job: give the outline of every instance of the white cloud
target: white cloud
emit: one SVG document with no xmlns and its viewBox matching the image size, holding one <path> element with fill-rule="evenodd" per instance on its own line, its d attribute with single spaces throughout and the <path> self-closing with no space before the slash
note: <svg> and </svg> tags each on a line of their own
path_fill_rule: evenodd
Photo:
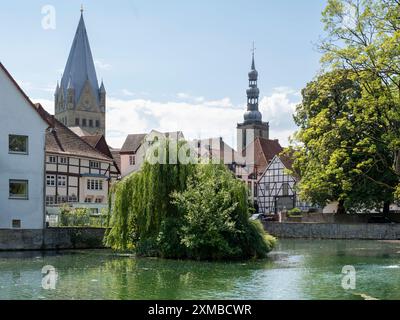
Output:
<svg viewBox="0 0 400 320">
<path fill-rule="evenodd" d="M 25 92 L 30 91 L 41 91 L 49 93 L 54 93 L 56 88 L 56 85 L 54 84 L 40 85 L 41 86 L 34 85 L 30 82 L 25 81 L 21 80 L 17 80 L 17 82 Z"/>
<path fill-rule="evenodd" d="M 130 96 L 128 97 L 136 96 L 134 95 L 136 94 L 131 91 L 127 89 L 122 89 L 121 91 L 124 96 Z"/>
<path fill-rule="evenodd" d="M 186 93 L 181 93 L 183 92 L 179 93 L 178 92 L 177 97 L 180 99 L 186 99 L 190 98 L 190 95 Z"/>
<path fill-rule="evenodd" d="M 108 71 L 112 69 L 112 65 L 105 62 L 102 60 L 98 59 L 94 61 L 96 68 L 103 70 Z"/>
<path fill-rule="evenodd" d="M 204 99 L 195 103 L 180 101 L 161 102 L 144 99 L 123 99 L 111 97 L 108 99 L 107 114 L 107 140 L 112 147 L 121 147 L 127 135 L 134 133 L 146 133 L 154 129 L 161 131 L 183 131 L 186 138 L 191 139 L 198 138 L 223 137 L 227 143 L 235 147 L 237 123 L 242 122 L 246 106 L 235 106 L 229 98 L 208 101 Z M 288 139 L 296 129 L 293 120 L 293 113 L 299 100 L 297 92 L 289 89 L 285 90 L 279 88 L 270 95 L 262 98 L 260 104 L 260 110 L 263 114 L 263 119 L 270 122 L 270 133 L 271 139 L 279 139 L 282 145 L 287 145 Z M 49 112 L 53 112 L 53 102 L 49 100 L 37 99 Z"/>
</svg>

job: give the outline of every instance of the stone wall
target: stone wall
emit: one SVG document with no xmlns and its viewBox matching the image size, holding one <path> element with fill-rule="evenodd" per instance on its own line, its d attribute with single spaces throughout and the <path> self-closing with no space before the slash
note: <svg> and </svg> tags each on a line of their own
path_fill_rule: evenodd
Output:
<svg viewBox="0 0 400 320">
<path fill-rule="evenodd" d="M 49 228 L 44 230 L 12 230 L 0 229 L 0 251 L 5 250 L 47 250 L 70 249 L 90 249 L 103 248 L 103 240 L 105 232 L 105 229 L 97 228 Z"/>
<path fill-rule="evenodd" d="M 264 222 L 265 228 L 268 233 L 279 238 L 293 238 L 316 239 L 338 239 L 371 240 L 400 240 L 400 224 L 349 224 L 327 223 L 286 223 Z"/>
<path fill-rule="evenodd" d="M 380 214 L 360 214 L 356 215 L 348 214 L 342 214 L 322 213 L 319 212 L 315 213 L 303 213 L 301 218 L 294 217 L 292 218 L 288 217 L 286 214 L 282 214 L 283 222 L 314 223 L 321 223 L 336 224 L 334 223 L 343 224 L 366 224 L 373 217 L 385 217 L 394 222 L 400 223 L 400 214 L 391 213 L 386 215 Z"/>
</svg>

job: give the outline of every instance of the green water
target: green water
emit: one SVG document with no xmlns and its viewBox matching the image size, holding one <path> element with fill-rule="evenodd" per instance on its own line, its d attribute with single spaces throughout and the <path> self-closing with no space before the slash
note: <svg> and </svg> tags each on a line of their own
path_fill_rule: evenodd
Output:
<svg viewBox="0 0 400 320">
<path fill-rule="evenodd" d="M 215 263 L 171 261 L 158 259 L 137 259 L 112 253 L 105 250 L 49 253 L 0 253 L 0 299 L 260 299 L 264 300 L 277 299 L 362 299 L 361 294 L 380 299 L 400 299 L 400 243 L 387 243 L 372 241 L 294 241 L 282 240 L 267 260 L 242 263 Z M 357 271 L 356 290 L 345 291 L 342 287 L 342 268 L 346 265 L 353 265 Z M 54 290 L 46 290 L 42 288 L 42 268 L 48 264 L 56 268 L 58 275 Z"/>
</svg>

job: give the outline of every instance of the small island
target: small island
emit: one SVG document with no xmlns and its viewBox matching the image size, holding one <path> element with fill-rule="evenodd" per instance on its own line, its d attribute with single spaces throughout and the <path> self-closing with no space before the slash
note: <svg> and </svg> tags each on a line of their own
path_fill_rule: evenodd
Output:
<svg viewBox="0 0 400 320">
<path fill-rule="evenodd" d="M 169 162 L 152 164 L 147 160 L 141 171 L 132 174 L 116 184 L 110 195 L 110 228 L 105 239 L 106 245 L 116 250 L 134 250 L 137 256 L 168 258 L 173 259 L 216 260 L 237 260 L 263 258 L 272 250 L 276 240 L 265 232 L 260 221 L 250 221 L 252 207 L 249 204 L 247 186 L 222 164 L 216 165 L 211 163 L 194 165 L 195 158 L 188 164 L 184 164 L 179 161 L 174 165 Z M 178 154 L 178 149 L 172 146 L 186 147 L 187 142 L 181 140 L 178 145 L 167 140 L 156 142 L 165 155 L 158 158 L 171 159 L 170 153 Z"/>
</svg>

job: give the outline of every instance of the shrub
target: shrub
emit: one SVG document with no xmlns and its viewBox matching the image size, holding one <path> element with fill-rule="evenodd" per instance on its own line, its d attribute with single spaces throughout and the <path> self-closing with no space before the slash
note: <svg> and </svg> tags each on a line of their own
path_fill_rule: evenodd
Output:
<svg viewBox="0 0 400 320">
<path fill-rule="evenodd" d="M 302 212 L 303 213 L 301 209 L 297 208 L 295 208 L 293 209 L 288 212 L 288 216 L 291 217 L 297 217 L 302 216 Z"/>
<path fill-rule="evenodd" d="M 175 202 L 180 210 L 184 212 L 183 225 L 181 229 L 181 241 L 185 247 L 189 258 L 198 259 L 234 259 L 263 258 L 272 248 L 273 243 L 268 243 L 265 238 L 265 232 L 260 222 L 250 222 L 250 210 L 247 197 L 247 189 L 244 183 L 236 179 L 224 166 L 205 165 L 196 167 L 195 176 L 190 178 L 187 189 L 183 192 L 174 194 Z"/>
</svg>

